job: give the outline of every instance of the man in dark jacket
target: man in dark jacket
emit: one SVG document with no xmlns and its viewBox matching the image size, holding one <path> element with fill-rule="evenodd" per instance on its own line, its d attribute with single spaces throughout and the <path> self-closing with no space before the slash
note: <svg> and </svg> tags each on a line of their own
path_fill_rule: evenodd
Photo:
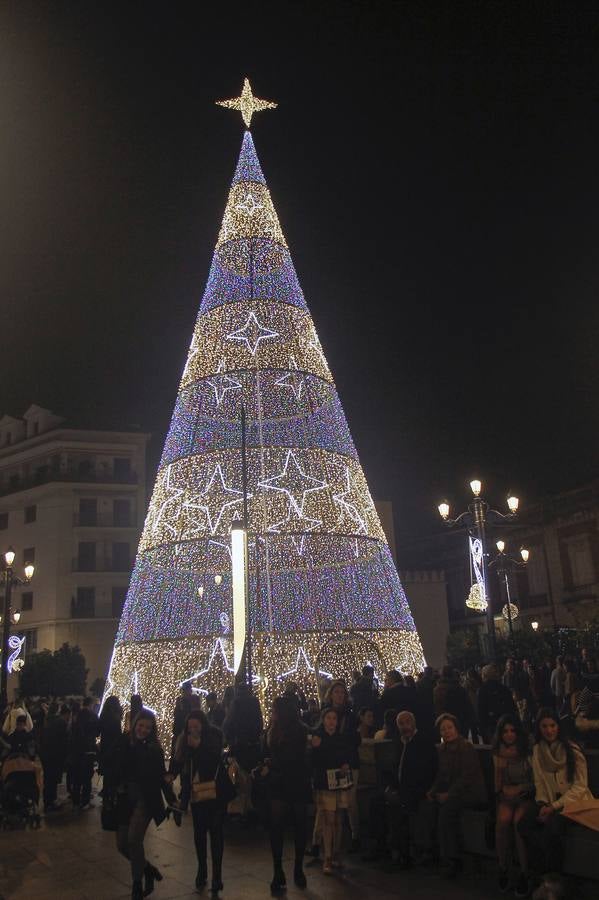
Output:
<svg viewBox="0 0 599 900">
<path fill-rule="evenodd" d="M 488 665 L 483 668 L 482 673 L 483 682 L 478 693 L 478 720 L 483 742 L 487 744 L 491 743 L 499 718 L 506 713 L 518 718 L 518 712 L 511 693 L 509 689 L 500 683 L 498 671 L 494 665 Z"/>
<path fill-rule="evenodd" d="M 40 746 L 40 757 L 42 762 L 44 777 L 43 799 L 45 812 L 56 810 L 57 790 L 65 767 L 68 745 L 68 725 L 70 714 L 69 706 L 63 705 L 59 713 L 57 702 L 51 702 L 41 735 Z"/>
<path fill-rule="evenodd" d="M 378 687 L 374 680 L 374 668 L 370 665 L 365 665 L 362 670 L 362 675 L 352 686 L 350 690 L 350 694 L 352 701 L 353 709 L 357 711 L 364 708 L 373 710 L 376 714 L 378 705 L 379 697 Z"/>
<path fill-rule="evenodd" d="M 98 716 L 93 712 L 91 698 L 87 697 L 82 701 L 82 707 L 72 728 L 72 753 L 74 765 L 72 793 L 73 804 L 83 809 L 89 809 L 91 805 L 91 784 L 96 756 L 96 740 L 100 730 Z"/>
<path fill-rule="evenodd" d="M 415 692 L 411 691 L 403 682 L 402 675 L 396 670 L 389 670 L 385 676 L 384 689 L 381 697 L 380 706 L 382 716 L 388 709 L 403 710 L 410 710 L 415 716 L 417 712 L 415 704 Z"/>
<path fill-rule="evenodd" d="M 397 717 L 399 736 L 397 744 L 397 767 L 389 785 L 371 800 L 369 832 L 375 841 L 375 848 L 365 859 L 376 859 L 386 854 L 386 827 L 388 818 L 392 856 L 402 869 L 411 866 L 410 846 L 413 842 L 418 809 L 436 776 L 438 757 L 436 747 L 430 734 L 418 731 L 413 713 L 408 710 L 402 710 Z"/>
</svg>

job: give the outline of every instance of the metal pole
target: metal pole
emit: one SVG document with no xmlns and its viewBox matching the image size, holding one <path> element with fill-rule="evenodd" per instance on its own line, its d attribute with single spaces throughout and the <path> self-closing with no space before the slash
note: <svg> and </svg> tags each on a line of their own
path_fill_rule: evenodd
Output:
<svg viewBox="0 0 599 900">
<path fill-rule="evenodd" d="M 246 583 L 246 682 L 251 692 L 253 688 L 252 671 L 252 644 L 249 587 L 249 553 L 247 549 L 249 545 L 249 539 L 248 528 L 249 524 L 248 515 L 247 490 L 247 467 L 246 444 L 246 420 L 245 407 L 242 401 L 241 408 L 241 441 L 242 475 L 243 509 L 244 527 L 248 538 L 246 541 Z M 256 558 L 258 550 L 256 543 Z"/>
<path fill-rule="evenodd" d="M 491 662 L 495 662 L 496 658 L 496 644 L 495 627 L 491 597 L 488 588 L 488 565 L 486 544 L 485 521 L 485 511 L 486 503 L 479 497 L 475 497 L 472 504 L 474 524 L 477 532 L 477 536 L 481 543 L 482 553 L 482 562 L 485 584 L 485 589 L 487 593 L 487 627 L 489 642 L 489 650 L 491 658 Z"/>
<path fill-rule="evenodd" d="M 9 645 L 10 629 L 11 594 L 13 573 L 12 568 L 8 567 L 4 570 L 5 584 L 4 611 L 2 633 L 1 675 L 0 684 L 0 708 L 4 708 L 7 703 L 7 685 L 8 671 L 7 666 Z"/>
</svg>

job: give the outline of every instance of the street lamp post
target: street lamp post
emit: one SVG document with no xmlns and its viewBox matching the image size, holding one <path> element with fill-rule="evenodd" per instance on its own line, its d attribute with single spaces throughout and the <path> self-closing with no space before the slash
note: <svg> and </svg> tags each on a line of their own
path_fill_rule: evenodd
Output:
<svg viewBox="0 0 599 900">
<path fill-rule="evenodd" d="M 12 609 L 11 603 L 12 593 L 12 588 L 27 584 L 31 581 L 34 573 L 34 566 L 30 563 L 24 567 L 24 579 L 18 578 L 14 573 L 13 567 L 16 554 L 10 546 L 4 555 L 5 566 L 1 573 L 5 583 L 4 600 L 4 607 L 2 621 L 2 643 L 0 665 L 0 708 L 4 708 L 7 703 L 7 691 L 9 644 L 11 621 L 18 622 L 20 618 L 20 611 Z"/>
<path fill-rule="evenodd" d="M 495 626 L 492 607 L 487 585 L 488 555 L 486 544 L 487 536 L 487 526 L 501 523 L 505 524 L 515 518 L 519 504 L 518 498 L 512 495 L 508 497 L 507 502 L 509 512 L 505 514 L 493 509 L 489 505 L 481 496 L 482 484 L 479 479 L 473 479 L 470 483 L 473 497 L 466 510 L 455 518 L 450 517 L 450 507 L 446 500 L 437 507 L 441 517 L 446 524 L 451 527 L 460 527 L 466 530 L 470 538 L 478 543 L 478 547 L 480 563 L 480 575 L 479 586 L 482 590 L 486 608 L 487 629 L 490 655 L 494 662 L 496 654 Z"/>
<path fill-rule="evenodd" d="M 499 540 L 495 543 L 498 551 L 496 558 L 488 563 L 489 568 L 494 567 L 497 572 L 502 593 L 502 599 L 506 599 L 504 608 L 507 612 L 507 618 L 509 630 L 510 642 L 513 654 L 515 651 L 513 621 L 514 615 L 512 609 L 513 605 L 511 601 L 509 586 L 509 573 L 519 568 L 525 567 L 529 558 L 529 550 L 523 547 L 520 550 L 521 560 L 515 557 L 510 555 L 505 552 L 505 541 Z"/>
</svg>

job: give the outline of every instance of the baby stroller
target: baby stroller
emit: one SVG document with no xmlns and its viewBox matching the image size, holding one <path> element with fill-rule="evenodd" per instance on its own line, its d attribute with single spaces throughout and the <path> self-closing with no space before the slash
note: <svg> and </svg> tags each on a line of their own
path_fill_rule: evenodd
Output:
<svg viewBox="0 0 599 900">
<path fill-rule="evenodd" d="M 39 802 L 43 787 L 43 771 L 39 759 L 32 760 L 17 754 L 11 754 L 3 761 L 0 773 L 0 823 L 5 830 L 14 827 L 24 827 L 39 828 L 41 820 L 39 812 Z"/>
</svg>

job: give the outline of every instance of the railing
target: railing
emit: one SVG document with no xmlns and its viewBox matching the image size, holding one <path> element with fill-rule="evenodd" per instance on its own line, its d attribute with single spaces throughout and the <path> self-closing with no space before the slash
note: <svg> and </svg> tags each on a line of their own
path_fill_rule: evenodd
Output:
<svg viewBox="0 0 599 900">
<path fill-rule="evenodd" d="M 132 514 L 128 518 L 117 516 L 111 513 L 99 513 L 94 517 L 88 514 L 83 514 L 76 512 L 73 515 L 73 525 L 76 527 L 101 527 L 130 528 L 135 527 Z"/>
<path fill-rule="evenodd" d="M 138 483 L 138 475 L 134 472 L 130 472 L 124 475 L 102 472 L 80 472 L 72 470 L 64 471 L 51 467 L 40 469 L 35 474 L 26 477 L 12 476 L 9 483 L 0 484 L 0 497 L 52 482 L 83 483 L 114 484 L 129 484 L 134 485 Z"/>
<path fill-rule="evenodd" d="M 132 567 L 132 561 L 120 561 L 102 557 L 92 561 L 87 561 L 76 558 L 72 558 L 72 571 L 78 573 L 109 573 L 113 572 L 118 573 L 130 572 Z"/>
</svg>

